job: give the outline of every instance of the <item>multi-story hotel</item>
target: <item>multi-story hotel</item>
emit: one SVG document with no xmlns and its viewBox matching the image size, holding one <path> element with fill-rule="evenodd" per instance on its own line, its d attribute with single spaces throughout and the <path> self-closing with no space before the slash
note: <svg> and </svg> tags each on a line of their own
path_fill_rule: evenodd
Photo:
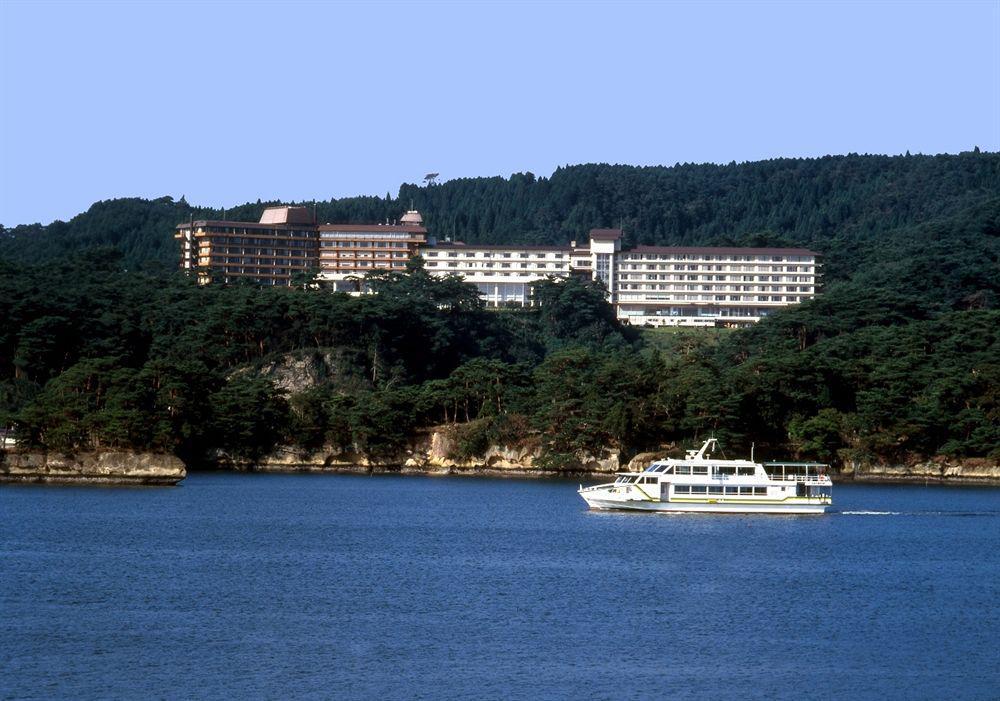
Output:
<svg viewBox="0 0 1000 701">
<path fill-rule="evenodd" d="M 418 255 L 418 248 L 426 242 L 426 230 L 422 225 L 422 217 L 417 211 L 407 211 L 398 224 L 370 225 L 337 225 L 327 224 L 318 226 L 319 238 L 319 275 L 334 290 L 352 292 L 359 291 L 358 277 L 373 270 L 403 270 L 410 259 Z"/>
<path fill-rule="evenodd" d="M 318 232 L 311 216 L 305 207 L 277 207 L 265 209 L 259 223 L 212 220 L 200 220 L 178 225 L 175 236 L 181 243 L 181 269 L 197 274 L 199 282 L 208 283 L 213 276 L 227 282 L 239 278 L 249 278 L 266 285 L 289 285 L 294 273 L 307 272 L 317 267 L 318 251 Z"/>
<path fill-rule="evenodd" d="M 445 242 L 426 246 L 420 249 L 427 271 L 435 275 L 459 274 L 468 282 L 476 285 L 481 295 L 489 306 L 525 306 L 530 303 L 531 283 L 550 277 L 567 277 L 572 270 L 571 255 L 573 251 L 571 246 L 562 247 L 513 245 L 509 246 L 489 245 L 479 245 Z"/>
<path fill-rule="evenodd" d="M 754 322 L 777 308 L 794 304 L 817 294 L 820 256 L 812 251 L 797 248 L 623 247 L 621 229 L 593 229 L 586 245 L 548 246 L 510 245 L 477 245 L 429 239 L 418 211 L 407 212 L 399 223 L 375 225 L 316 225 L 304 207 L 267 208 L 259 223 L 198 221 L 180 225 L 176 236 L 181 242 L 181 268 L 196 273 L 201 281 L 249 277 L 266 284 L 290 284 L 296 271 L 317 271 L 319 279 L 334 290 L 359 293 L 363 274 L 373 270 L 401 270 L 412 257 L 422 256 L 429 273 L 440 276 L 457 274 L 476 286 L 489 307 L 530 306 L 532 281 L 577 275 L 602 282 L 620 320 L 637 325 L 742 325 Z"/>
</svg>

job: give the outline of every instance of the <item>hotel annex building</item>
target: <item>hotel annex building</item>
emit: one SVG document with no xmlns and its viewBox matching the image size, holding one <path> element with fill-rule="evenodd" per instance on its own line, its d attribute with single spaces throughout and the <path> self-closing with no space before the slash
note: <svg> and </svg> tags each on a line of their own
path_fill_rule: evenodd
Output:
<svg viewBox="0 0 1000 701">
<path fill-rule="evenodd" d="M 621 229 L 593 229 L 584 245 L 573 242 L 566 246 L 478 245 L 436 240 L 428 235 L 418 211 L 407 212 L 398 223 L 371 225 L 316 224 L 304 207 L 268 207 L 258 223 L 201 220 L 178 225 L 175 237 L 181 243 L 181 269 L 197 275 L 199 280 L 249 278 L 268 285 L 290 285 L 297 273 L 318 272 L 319 279 L 333 290 L 356 293 L 361 290 L 360 278 L 371 270 L 402 270 L 412 257 L 421 256 L 429 273 L 436 275 L 457 274 L 476 286 L 489 307 L 531 305 L 531 283 L 551 277 L 564 278 L 572 275 L 602 281 L 620 320 L 631 324 L 659 326 L 718 326 L 750 324 L 777 309 L 816 295 L 821 268 L 818 253 L 798 248 L 747 248 L 639 246 L 623 249 Z"/>
</svg>

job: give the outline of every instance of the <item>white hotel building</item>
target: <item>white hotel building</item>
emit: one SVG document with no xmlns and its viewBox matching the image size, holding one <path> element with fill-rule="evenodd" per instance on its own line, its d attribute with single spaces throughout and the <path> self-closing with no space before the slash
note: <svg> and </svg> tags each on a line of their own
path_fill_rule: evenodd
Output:
<svg viewBox="0 0 1000 701">
<path fill-rule="evenodd" d="M 797 303 L 817 294 L 820 266 L 818 253 L 804 249 L 786 248 L 638 247 L 622 251 L 620 229 L 592 229 L 588 246 L 504 246 L 452 243 L 432 244 L 419 248 L 429 273 L 443 275 L 456 272 L 478 287 L 482 296 L 490 306 L 521 306 L 530 304 L 530 283 L 541 279 L 574 275 L 600 280 L 609 291 L 609 297 L 620 319 L 634 325 L 671 326 L 710 326 L 743 325 L 755 322 L 775 309 Z"/>
<path fill-rule="evenodd" d="M 422 255 L 428 272 L 437 275 L 458 274 L 476 286 L 490 307 L 531 305 L 531 283 L 551 277 L 564 278 L 573 275 L 601 281 L 620 319 L 635 325 L 672 326 L 742 325 L 755 322 L 775 309 L 797 303 L 816 294 L 820 267 L 817 253 L 803 249 L 766 248 L 638 247 L 622 250 L 620 229 L 592 229 L 587 245 L 547 246 L 513 245 L 477 245 L 429 240 L 419 211 L 408 211 L 399 222 L 376 225 L 317 224 L 306 208 L 281 206 L 266 209 L 258 223 L 227 221 L 193 221 L 179 224 L 175 237 L 181 242 L 181 268 L 207 284 L 214 276 L 227 281 L 242 277 L 269 285 L 290 285 L 295 274 L 315 272 L 330 289 L 356 293 L 363 287 L 363 274 L 377 270 L 402 271 L 413 256 Z"/>
</svg>

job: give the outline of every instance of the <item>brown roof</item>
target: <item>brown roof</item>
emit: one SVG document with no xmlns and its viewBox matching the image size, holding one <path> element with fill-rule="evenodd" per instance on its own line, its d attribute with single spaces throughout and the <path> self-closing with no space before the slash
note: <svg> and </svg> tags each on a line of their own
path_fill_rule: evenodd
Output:
<svg viewBox="0 0 1000 701">
<path fill-rule="evenodd" d="M 623 251 L 624 256 L 633 253 L 658 253 L 732 255 L 783 255 L 818 256 L 821 255 L 808 249 L 798 248 L 761 248 L 739 247 L 714 247 L 646 246 L 642 245 Z"/>
<path fill-rule="evenodd" d="M 249 222 L 245 221 L 217 220 L 196 220 L 192 223 L 196 226 L 219 226 L 243 228 L 274 229 L 283 230 L 293 228 L 297 230 L 358 232 L 363 233 L 378 233 L 382 232 L 426 234 L 426 228 L 412 225 L 342 225 L 326 224 L 318 227 L 311 222 L 299 224 Z M 191 222 L 185 222 L 176 226 L 177 229 L 187 228 L 191 227 Z"/>
<path fill-rule="evenodd" d="M 290 229 L 315 231 L 315 227 L 312 223 L 304 224 L 262 224 L 258 222 L 237 221 L 227 220 L 195 220 L 192 224 L 196 227 L 202 226 L 219 226 L 243 228 L 272 229 L 283 230 Z M 192 222 L 185 222 L 176 226 L 177 229 L 190 228 Z"/>
<path fill-rule="evenodd" d="M 382 233 L 386 232 L 399 233 L 407 233 L 426 234 L 427 230 L 424 226 L 396 224 L 390 225 L 383 224 L 369 225 L 347 224 L 328 224 L 318 226 L 319 231 L 335 231 L 348 232 L 371 233 Z"/>
<path fill-rule="evenodd" d="M 431 248 L 460 248 L 464 250 L 535 250 L 558 251 L 568 251 L 573 249 L 569 246 L 565 245 L 513 244 L 469 244 L 460 241 L 448 242 L 439 241 Z"/>
<path fill-rule="evenodd" d="M 616 240 L 622 238 L 623 234 L 621 229 L 590 229 L 590 238 L 597 240 Z"/>
<path fill-rule="evenodd" d="M 306 207 L 300 206 L 276 206 L 265 208 L 260 219 L 260 224 L 314 224 L 313 219 L 311 214 Z"/>
</svg>

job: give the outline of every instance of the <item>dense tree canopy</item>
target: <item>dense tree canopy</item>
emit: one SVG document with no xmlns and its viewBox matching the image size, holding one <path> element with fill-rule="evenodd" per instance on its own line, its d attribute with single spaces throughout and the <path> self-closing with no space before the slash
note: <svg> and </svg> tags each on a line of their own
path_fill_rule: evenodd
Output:
<svg viewBox="0 0 1000 701">
<path fill-rule="evenodd" d="M 195 463 L 223 454 L 253 460 L 282 443 L 310 449 L 328 445 L 391 457 L 423 426 L 459 422 L 457 453 L 472 456 L 494 442 L 537 441 L 553 467 L 570 465 L 578 454 L 618 448 L 626 453 L 714 433 L 735 450 L 755 442 L 763 455 L 789 451 L 818 460 L 905 460 L 937 455 L 1000 457 L 1000 161 L 994 153 L 932 157 L 836 157 L 722 166 L 651 168 L 584 166 L 560 169 L 550 178 L 471 179 L 428 187 L 402 186 L 398 199 L 358 198 L 317 204 L 321 220 L 368 221 L 394 217 L 412 199 L 434 226 L 472 241 L 566 241 L 595 226 L 624 224 L 633 243 L 795 243 L 824 252 L 827 282 L 820 296 L 740 331 L 644 332 L 619 326 L 599 287 L 576 280 L 539 282 L 532 310 L 484 310 L 474 288 L 457 278 L 434 278 L 417 261 L 405 272 L 369 276 L 376 295 L 353 297 L 308 287 L 260 288 L 247 284 L 199 286 L 173 270 L 172 226 L 191 217 L 222 215 L 169 199 L 101 202 L 70 222 L 6 230 L 0 243 L 0 423 L 16 426 L 25 442 L 63 450 L 129 447 L 170 450 Z M 264 202 L 229 211 L 228 216 L 255 218 Z"/>
</svg>

